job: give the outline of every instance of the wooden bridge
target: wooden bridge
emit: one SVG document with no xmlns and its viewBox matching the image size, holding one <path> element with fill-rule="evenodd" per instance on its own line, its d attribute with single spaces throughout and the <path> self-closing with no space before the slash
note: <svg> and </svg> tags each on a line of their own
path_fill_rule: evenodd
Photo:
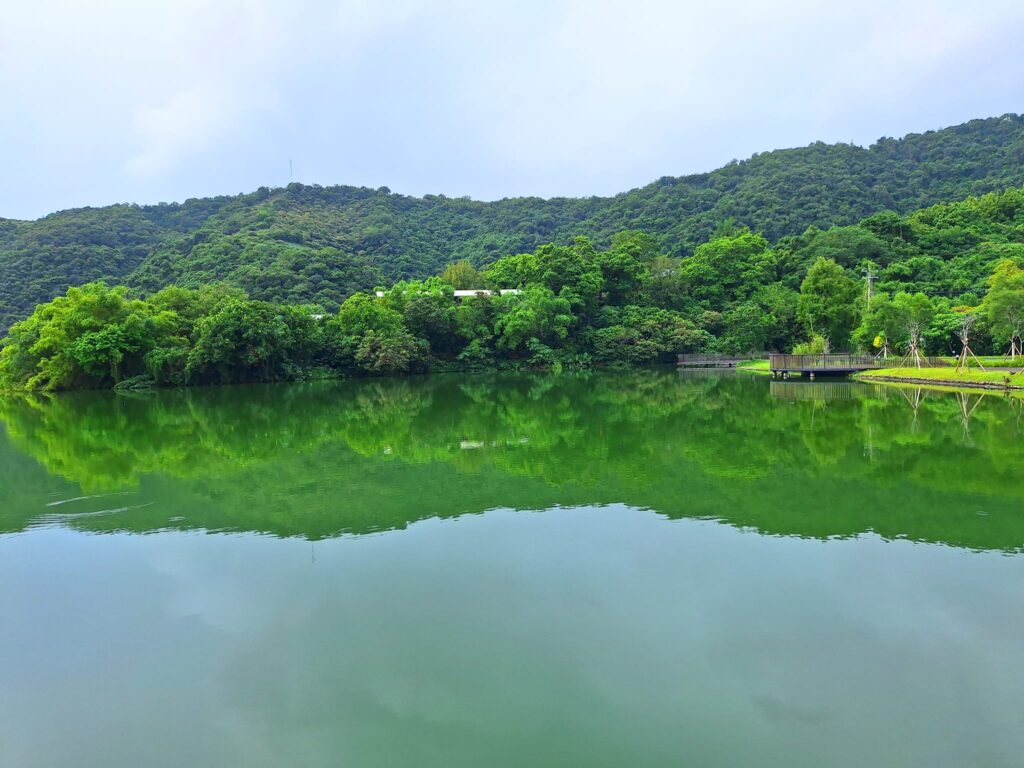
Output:
<svg viewBox="0 0 1024 768">
<path fill-rule="evenodd" d="M 869 355 L 835 354 L 802 355 L 788 354 L 770 354 L 769 359 L 769 366 L 773 376 L 789 377 L 793 375 L 822 376 L 843 376 L 866 370 L 903 367 L 902 357 L 879 358 Z M 922 367 L 936 367 L 946 364 L 938 358 L 930 357 L 921 357 Z"/>
</svg>

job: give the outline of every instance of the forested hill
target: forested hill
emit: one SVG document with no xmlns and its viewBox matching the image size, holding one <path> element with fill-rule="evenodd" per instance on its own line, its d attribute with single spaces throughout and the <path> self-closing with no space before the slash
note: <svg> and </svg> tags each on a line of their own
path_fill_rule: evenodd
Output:
<svg viewBox="0 0 1024 768">
<path fill-rule="evenodd" d="M 481 266 L 507 254 L 531 251 L 546 242 L 567 242 L 575 235 L 588 235 L 600 246 L 621 230 L 641 229 L 655 236 L 666 254 L 685 256 L 729 219 L 775 239 L 814 227 L 851 224 L 884 209 L 903 213 L 939 202 L 1024 184 L 1024 116 L 1007 115 L 897 139 L 882 139 L 866 149 L 844 143 L 765 152 L 705 174 L 663 178 L 647 186 L 608 198 L 516 198 L 487 203 L 443 196 L 407 197 L 382 189 L 293 185 L 240 195 L 149 206 L 121 205 L 63 211 L 29 223 L 0 219 L 0 330 L 71 285 L 104 279 L 152 291 L 172 282 L 192 287 L 218 279 L 235 283 L 255 298 L 292 302 L 316 302 L 331 310 L 349 293 L 406 277 L 419 277 L 438 272 L 445 264 L 465 258 Z"/>
</svg>

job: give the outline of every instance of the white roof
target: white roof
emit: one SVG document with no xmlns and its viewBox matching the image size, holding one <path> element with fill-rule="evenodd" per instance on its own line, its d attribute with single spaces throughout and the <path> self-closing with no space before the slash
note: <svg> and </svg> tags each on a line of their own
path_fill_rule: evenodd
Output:
<svg viewBox="0 0 1024 768">
<path fill-rule="evenodd" d="M 495 292 L 488 289 L 463 289 L 454 291 L 454 298 L 462 298 L 480 296 L 493 296 Z M 516 295 L 520 293 L 520 289 L 502 289 L 497 292 L 501 295 Z M 375 292 L 376 297 L 381 298 L 385 297 L 385 292 L 379 290 Z"/>
</svg>

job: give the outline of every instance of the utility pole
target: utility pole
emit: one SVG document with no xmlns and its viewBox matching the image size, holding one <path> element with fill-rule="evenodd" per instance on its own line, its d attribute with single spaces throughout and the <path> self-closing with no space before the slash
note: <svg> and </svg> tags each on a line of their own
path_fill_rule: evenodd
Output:
<svg viewBox="0 0 1024 768">
<path fill-rule="evenodd" d="M 873 282 L 877 276 L 873 274 L 871 266 L 869 265 L 865 272 L 867 282 L 866 301 L 867 305 L 870 306 L 870 302 L 872 298 L 873 290 Z"/>
</svg>

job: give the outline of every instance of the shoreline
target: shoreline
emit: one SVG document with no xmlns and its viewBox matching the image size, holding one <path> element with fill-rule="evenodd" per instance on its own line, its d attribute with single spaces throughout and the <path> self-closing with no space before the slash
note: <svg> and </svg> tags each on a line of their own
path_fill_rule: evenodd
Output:
<svg viewBox="0 0 1024 768">
<path fill-rule="evenodd" d="M 906 384 L 947 389 L 980 389 L 992 391 L 1015 392 L 1024 391 L 1024 384 L 1014 384 L 997 382 L 945 379 L 877 374 L 858 373 L 851 376 L 854 380 L 866 383 L 876 382 L 896 384 Z"/>
</svg>

